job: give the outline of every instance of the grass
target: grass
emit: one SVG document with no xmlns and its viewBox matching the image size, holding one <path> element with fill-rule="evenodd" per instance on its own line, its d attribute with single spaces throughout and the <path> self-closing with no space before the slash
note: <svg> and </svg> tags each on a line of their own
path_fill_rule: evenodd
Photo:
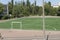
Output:
<svg viewBox="0 0 60 40">
<path fill-rule="evenodd" d="M 8 21 L 6 22 L 1 22 L 0 24 L 0 28 L 3 29 L 10 29 L 11 27 L 11 22 L 22 22 L 22 29 L 31 30 L 42 30 L 43 28 L 43 21 L 42 20 L 44 19 L 40 18 L 20 18 L 20 19 Z M 45 20 L 45 24 L 46 30 L 54 30 L 57 29 L 55 30 L 60 30 L 60 18 L 46 18 Z M 13 28 L 16 29 L 20 29 L 19 26 L 19 24 L 14 24 Z"/>
</svg>

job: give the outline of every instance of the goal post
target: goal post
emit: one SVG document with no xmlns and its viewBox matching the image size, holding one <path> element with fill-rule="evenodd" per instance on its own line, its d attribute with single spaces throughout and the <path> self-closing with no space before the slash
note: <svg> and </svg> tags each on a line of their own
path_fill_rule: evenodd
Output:
<svg viewBox="0 0 60 40">
<path fill-rule="evenodd" d="M 19 24 L 19 29 L 22 29 L 22 22 L 11 22 L 11 29 L 14 29 L 14 24 Z"/>
</svg>

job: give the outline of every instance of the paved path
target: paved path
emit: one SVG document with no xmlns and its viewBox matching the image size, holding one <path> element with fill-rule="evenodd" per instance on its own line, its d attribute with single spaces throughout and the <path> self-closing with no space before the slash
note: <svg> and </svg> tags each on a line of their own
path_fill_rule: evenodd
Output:
<svg viewBox="0 0 60 40">
<path fill-rule="evenodd" d="M 43 40 L 43 31 L 41 30 L 0 30 L 1 35 L 2 33 L 3 40 Z M 60 31 L 46 31 L 46 35 L 50 34 L 49 35 L 49 38 L 47 39 L 52 40 L 60 40 Z"/>
</svg>

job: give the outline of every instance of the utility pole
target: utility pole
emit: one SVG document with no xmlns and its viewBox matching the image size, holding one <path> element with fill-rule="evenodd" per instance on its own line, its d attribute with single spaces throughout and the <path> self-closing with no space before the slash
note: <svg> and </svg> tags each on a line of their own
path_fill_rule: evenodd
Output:
<svg viewBox="0 0 60 40">
<path fill-rule="evenodd" d="M 42 39 L 46 40 L 45 29 L 45 18 L 44 7 L 44 0 L 43 1 L 43 7 L 42 5 L 43 11 L 43 31 L 44 37 L 43 35 L 44 38 Z"/>
</svg>

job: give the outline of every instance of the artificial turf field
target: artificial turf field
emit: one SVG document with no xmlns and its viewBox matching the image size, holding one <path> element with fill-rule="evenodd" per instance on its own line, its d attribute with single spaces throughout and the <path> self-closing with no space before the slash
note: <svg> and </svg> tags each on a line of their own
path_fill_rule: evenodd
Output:
<svg viewBox="0 0 60 40">
<path fill-rule="evenodd" d="M 33 18 L 23 17 L 25 18 L 19 18 L 12 20 L 1 22 L 0 23 L 0 29 L 11 29 L 11 22 L 22 22 L 22 29 L 25 30 L 42 30 L 43 28 L 43 19 L 38 17 L 36 19 L 35 17 Z M 46 30 L 60 30 L 60 18 L 45 18 L 45 26 Z M 20 29 L 20 24 L 16 23 L 14 24 L 13 25 L 13 29 Z"/>
</svg>

